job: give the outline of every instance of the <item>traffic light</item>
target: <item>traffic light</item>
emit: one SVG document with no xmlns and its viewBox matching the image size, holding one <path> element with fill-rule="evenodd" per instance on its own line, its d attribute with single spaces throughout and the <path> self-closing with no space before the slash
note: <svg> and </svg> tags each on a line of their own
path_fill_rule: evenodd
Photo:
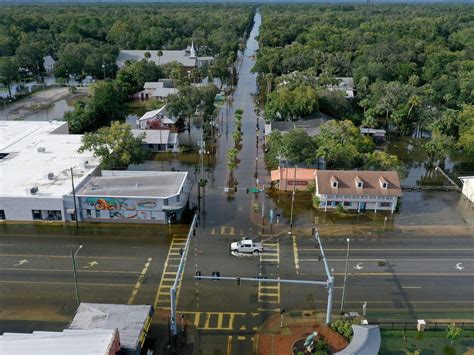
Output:
<svg viewBox="0 0 474 355">
<path fill-rule="evenodd" d="M 249 188 L 246 188 L 246 193 L 249 194 Z"/>
<path fill-rule="evenodd" d="M 212 280 L 217 281 L 219 280 L 220 276 L 220 272 L 212 272 L 212 278 L 213 276 Z"/>
<path fill-rule="evenodd" d="M 234 187 L 234 192 L 237 192 L 238 188 L 236 187 Z"/>
<path fill-rule="evenodd" d="M 196 274 L 197 280 L 201 280 L 202 278 L 201 279 L 202 273 L 200 271 L 196 271 Z"/>
<path fill-rule="evenodd" d="M 241 284 L 241 279 L 242 278 L 238 277 L 237 276 L 236 281 L 237 286 L 240 286 Z"/>
</svg>

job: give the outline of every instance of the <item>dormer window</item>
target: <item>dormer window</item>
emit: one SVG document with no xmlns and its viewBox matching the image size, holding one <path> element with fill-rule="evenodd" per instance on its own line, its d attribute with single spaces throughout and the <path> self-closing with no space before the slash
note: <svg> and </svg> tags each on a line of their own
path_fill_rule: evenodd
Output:
<svg viewBox="0 0 474 355">
<path fill-rule="evenodd" d="M 382 177 L 381 176 L 379 180 L 380 184 L 380 187 L 383 189 L 388 189 L 388 183 L 386 179 Z"/>
<path fill-rule="evenodd" d="M 332 188 L 338 188 L 338 181 L 336 177 L 335 176 L 331 176 L 330 180 Z"/>
<path fill-rule="evenodd" d="M 357 177 L 356 175 L 355 179 L 355 183 L 356 187 L 360 189 L 363 188 L 363 182 L 358 175 Z"/>
</svg>

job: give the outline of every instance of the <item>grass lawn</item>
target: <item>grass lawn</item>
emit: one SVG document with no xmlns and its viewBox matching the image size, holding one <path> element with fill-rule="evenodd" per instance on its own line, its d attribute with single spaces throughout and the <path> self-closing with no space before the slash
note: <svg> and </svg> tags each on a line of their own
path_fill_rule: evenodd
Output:
<svg viewBox="0 0 474 355">
<path fill-rule="evenodd" d="M 449 342 L 446 338 L 446 331 L 442 330 L 438 331 L 427 331 L 418 334 L 417 330 L 408 330 L 405 332 L 406 340 L 404 340 L 404 330 L 381 330 L 382 342 L 380 354 L 389 355 L 394 355 L 405 354 L 404 349 L 411 351 L 422 350 L 421 355 L 433 355 L 438 354 L 443 355 L 466 354 L 469 350 L 474 351 L 474 330 L 465 330 L 460 338 L 455 343 L 454 347 L 450 346 Z"/>
</svg>

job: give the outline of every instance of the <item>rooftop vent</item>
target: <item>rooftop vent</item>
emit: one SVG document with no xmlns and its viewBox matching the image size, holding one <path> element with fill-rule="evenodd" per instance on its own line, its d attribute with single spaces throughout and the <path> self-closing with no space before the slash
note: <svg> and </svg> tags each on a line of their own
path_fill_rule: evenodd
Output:
<svg viewBox="0 0 474 355">
<path fill-rule="evenodd" d="M 53 172 L 49 172 L 47 176 L 48 180 L 53 180 L 54 178 L 55 177 Z"/>
<path fill-rule="evenodd" d="M 30 189 L 30 193 L 33 195 L 37 193 L 39 189 L 37 188 L 39 187 L 35 186 Z"/>
<path fill-rule="evenodd" d="M 47 150 L 46 149 L 45 147 L 38 147 L 37 150 L 37 152 L 42 153 L 43 153 Z"/>
</svg>

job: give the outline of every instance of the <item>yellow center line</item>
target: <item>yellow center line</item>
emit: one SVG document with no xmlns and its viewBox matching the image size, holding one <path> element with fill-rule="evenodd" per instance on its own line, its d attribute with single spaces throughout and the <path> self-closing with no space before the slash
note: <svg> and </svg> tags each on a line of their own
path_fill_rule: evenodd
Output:
<svg viewBox="0 0 474 355">
<path fill-rule="evenodd" d="M 134 301 L 137 293 L 138 293 L 138 289 L 139 289 L 143 281 L 144 281 L 145 275 L 152 260 L 152 258 L 148 258 L 146 263 L 145 263 L 144 267 L 141 272 L 138 280 L 135 286 L 129 299 L 128 300 L 127 304 L 131 305 Z"/>
<path fill-rule="evenodd" d="M 227 355 L 231 355 L 232 351 L 232 338 L 234 338 L 230 335 L 229 337 L 228 335 L 227 344 Z"/>
</svg>

